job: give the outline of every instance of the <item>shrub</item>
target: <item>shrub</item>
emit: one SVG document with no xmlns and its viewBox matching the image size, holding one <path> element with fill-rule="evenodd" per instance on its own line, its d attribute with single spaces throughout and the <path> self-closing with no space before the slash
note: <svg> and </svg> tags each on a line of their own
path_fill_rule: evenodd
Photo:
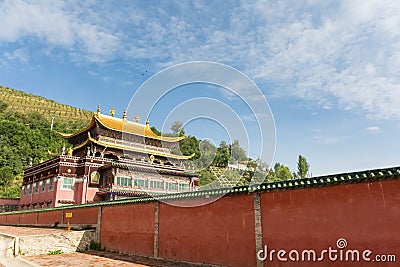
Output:
<svg viewBox="0 0 400 267">
<path fill-rule="evenodd" d="M 50 251 L 49 250 L 48 255 L 56 255 L 64 253 L 63 252 L 63 251 L 59 249 L 57 250 Z"/>
</svg>

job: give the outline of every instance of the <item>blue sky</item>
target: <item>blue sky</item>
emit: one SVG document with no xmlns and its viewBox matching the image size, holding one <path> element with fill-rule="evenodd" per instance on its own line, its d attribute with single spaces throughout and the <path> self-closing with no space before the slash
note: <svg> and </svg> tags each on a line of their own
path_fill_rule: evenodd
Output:
<svg viewBox="0 0 400 267">
<path fill-rule="evenodd" d="M 81 108 L 95 111 L 99 102 L 104 112 L 115 106 L 119 117 L 137 88 L 155 73 L 179 63 L 194 61 L 212 61 L 229 65 L 244 73 L 254 81 L 268 100 L 276 124 L 276 150 L 274 162 L 282 162 L 295 171 L 298 154 L 305 155 L 311 166 L 312 175 L 316 175 L 400 165 L 400 4 L 396 1 L 375 0 L 351 1 L 70 1 L 0 1 L 0 16 L 2 20 L 0 31 L 0 84 L 22 90 Z M 225 135 L 216 127 L 201 127 L 201 123 L 193 123 L 187 127 L 187 133 L 219 142 L 218 138 Z M 205 87 L 192 96 L 186 91 L 186 98 L 206 96 L 231 104 L 230 95 Z M 152 115 L 149 120 L 159 129 L 163 126 L 162 116 Z M 158 114 L 171 112 L 171 102 L 158 106 Z M 243 112 L 240 105 L 232 105 L 237 113 Z"/>
</svg>

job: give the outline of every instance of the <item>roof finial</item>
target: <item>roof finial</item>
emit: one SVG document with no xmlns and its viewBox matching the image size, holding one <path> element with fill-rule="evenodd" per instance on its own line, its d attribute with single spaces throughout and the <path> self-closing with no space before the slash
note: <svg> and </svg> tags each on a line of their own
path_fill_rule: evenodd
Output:
<svg viewBox="0 0 400 267">
<path fill-rule="evenodd" d="M 146 119 L 146 126 L 149 126 L 149 121 L 150 120 Z"/>
<path fill-rule="evenodd" d="M 100 104 L 98 104 L 97 111 L 97 112 L 99 115 L 101 111 Z"/>
<path fill-rule="evenodd" d="M 110 114 L 113 118 L 115 115 L 115 110 L 113 107 L 110 111 Z"/>
<path fill-rule="evenodd" d="M 127 114 L 126 109 L 124 109 L 123 116 L 124 121 L 126 118 L 127 120 Z"/>
<path fill-rule="evenodd" d="M 136 115 L 134 118 L 134 119 L 137 124 L 140 120 L 140 118 Z"/>
</svg>

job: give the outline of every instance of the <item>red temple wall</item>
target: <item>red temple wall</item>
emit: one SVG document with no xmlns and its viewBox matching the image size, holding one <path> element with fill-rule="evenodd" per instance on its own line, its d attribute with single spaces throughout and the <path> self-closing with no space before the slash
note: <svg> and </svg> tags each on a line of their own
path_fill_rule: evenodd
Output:
<svg viewBox="0 0 400 267">
<path fill-rule="evenodd" d="M 34 193 L 33 192 L 32 201 L 33 203 L 37 203 L 49 200 L 52 200 L 53 196 L 53 191 L 48 192 L 48 186 L 50 186 L 46 184 L 44 193 L 42 190 L 41 185 L 39 188 L 37 193 Z M 34 192 L 34 190 L 32 191 Z"/>
<path fill-rule="evenodd" d="M 140 204 L 112 206 L 105 206 L 102 208 L 101 227 L 101 245 L 112 251 L 114 250 L 127 253 L 133 253 L 140 255 L 153 256 L 155 225 L 155 213 L 156 203 L 149 203 L 147 204 Z"/>
<path fill-rule="evenodd" d="M 75 182 L 74 187 L 74 195 L 73 199 L 75 202 L 75 204 L 84 204 L 85 202 L 84 198 L 86 190 L 86 182 L 78 182 L 80 183 Z"/>
<path fill-rule="evenodd" d="M 20 197 L 21 195 L 19 204 L 28 204 L 30 201 L 30 195 L 28 199 L 28 193 L 27 195 L 23 195 L 22 191 L 20 195 Z"/>
<path fill-rule="evenodd" d="M 67 219 L 65 219 L 65 213 L 72 213 L 73 216 L 70 220 L 70 224 L 82 225 L 97 224 L 98 212 L 98 207 L 85 207 L 87 208 L 66 209 L 62 210 L 58 210 L 46 211 L 40 210 L 32 212 L 24 212 L 16 214 L 10 214 L 0 215 L 0 224 L 18 225 L 19 224 L 36 226 L 34 225 L 53 225 L 57 223 L 60 224 L 67 224 Z"/>
<path fill-rule="evenodd" d="M 82 208 L 66 209 L 62 212 L 64 212 L 64 219 L 63 223 L 65 224 L 67 223 L 67 219 L 66 218 L 65 213 L 72 213 L 72 217 L 70 220 L 70 224 L 97 224 L 98 212 L 98 207 L 85 207 L 87 208 Z"/>
<path fill-rule="evenodd" d="M 19 205 L 19 203 L 20 199 L 16 198 L 17 199 L 13 198 L 0 198 L 0 205 Z"/>
<path fill-rule="evenodd" d="M 0 226 L 2 224 L 6 224 L 6 216 L 0 216 Z"/>
<path fill-rule="evenodd" d="M 158 253 L 159 257 L 195 262 L 204 262 L 229 266 L 253 266 L 256 264 L 255 259 L 255 234 L 254 227 L 255 223 L 253 210 L 254 206 L 253 201 L 253 195 L 241 195 L 225 197 L 204 206 L 183 208 L 160 203 L 159 222 L 159 246 Z"/>
<path fill-rule="evenodd" d="M 32 225 L 36 224 L 37 216 L 37 212 L 34 212 L 30 213 L 24 213 L 20 214 L 20 219 L 19 223 L 22 224 L 28 225 L 28 224 Z"/>
<path fill-rule="evenodd" d="M 53 225 L 57 223 L 58 221 L 58 224 L 61 224 L 62 222 L 63 211 L 61 210 L 53 210 L 55 211 L 38 212 L 38 224 L 44 224 Z"/>
<path fill-rule="evenodd" d="M 261 194 L 262 223 L 263 235 L 263 245 L 267 245 L 271 249 L 298 250 L 313 249 L 319 252 L 330 247 L 337 250 L 336 241 L 343 237 L 348 243 L 347 249 L 355 249 L 362 251 L 369 249 L 375 254 L 396 254 L 400 261 L 400 237 L 398 233 L 400 220 L 400 180 L 395 180 L 378 182 L 353 184 L 339 186 L 287 191 L 281 191 Z M 275 264 L 266 261 L 264 266 L 304 266 L 304 262 L 295 263 L 290 261 L 278 263 L 275 256 Z M 325 257 L 325 261 L 314 266 L 341 266 L 346 263 L 338 261 L 334 262 Z M 371 263 L 362 262 L 356 263 L 352 262 L 351 266 L 364 266 Z M 389 264 L 378 265 L 374 262 L 374 266 L 397 266 Z"/>
<path fill-rule="evenodd" d="M 46 183 L 46 180 L 44 181 L 46 184 L 45 187 L 45 191 L 42 191 L 42 187 L 40 186 L 39 185 L 38 192 L 35 193 L 35 188 L 32 189 L 32 193 L 33 194 L 29 195 L 29 191 L 27 188 L 27 193 L 25 196 L 21 191 L 21 195 L 20 204 L 38 203 L 46 201 L 53 200 L 54 196 L 54 189 L 50 191 L 49 190 L 49 184 Z"/>
<path fill-rule="evenodd" d="M 10 215 L 5 215 L 6 219 L 6 223 L 9 224 L 14 225 L 18 225 L 19 223 L 19 218 L 20 214 L 8 214 Z"/>
</svg>

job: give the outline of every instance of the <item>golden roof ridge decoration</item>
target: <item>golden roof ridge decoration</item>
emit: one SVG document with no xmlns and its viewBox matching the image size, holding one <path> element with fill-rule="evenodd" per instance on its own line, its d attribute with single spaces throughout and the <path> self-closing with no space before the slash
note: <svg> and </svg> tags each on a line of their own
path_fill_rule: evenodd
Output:
<svg viewBox="0 0 400 267">
<path fill-rule="evenodd" d="M 141 124 L 137 122 L 130 121 L 126 119 L 122 119 L 115 117 L 98 113 L 94 113 L 91 121 L 87 127 L 75 133 L 69 134 L 58 132 L 56 133 L 64 138 L 68 139 L 83 133 L 83 132 L 88 131 L 95 126 L 97 122 L 107 129 L 118 131 L 125 133 L 132 134 L 159 140 L 167 142 L 177 142 L 184 139 L 184 136 L 174 137 L 168 137 L 160 136 L 154 133 L 151 129 L 147 118 L 146 124 Z"/>
</svg>

